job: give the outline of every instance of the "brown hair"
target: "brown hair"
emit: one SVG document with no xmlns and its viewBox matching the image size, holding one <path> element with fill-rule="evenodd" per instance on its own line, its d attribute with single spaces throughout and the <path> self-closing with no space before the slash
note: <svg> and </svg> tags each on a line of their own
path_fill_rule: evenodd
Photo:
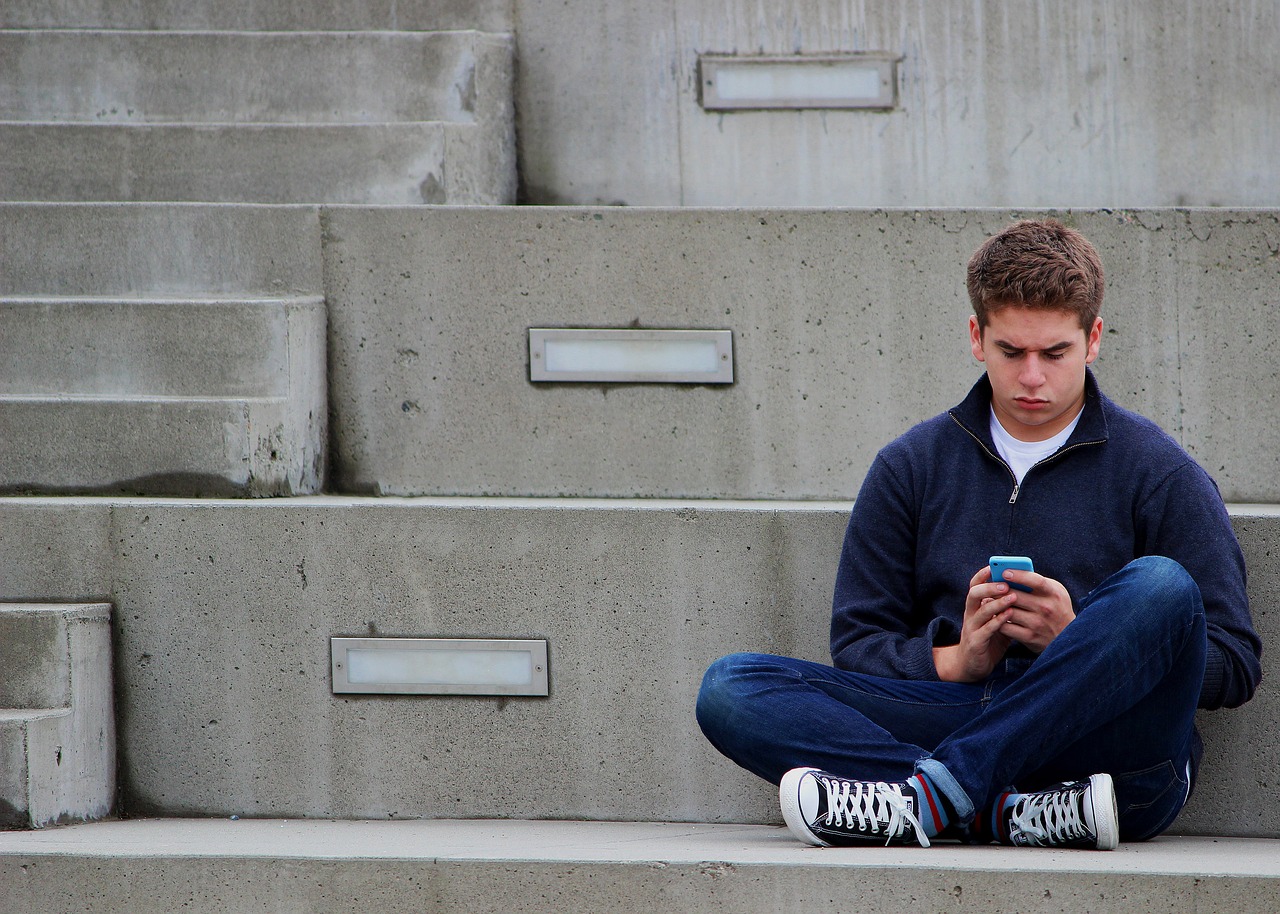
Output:
<svg viewBox="0 0 1280 914">
<path fill-rule="evenodd" d="M 1103 269 L 1096 250 L 1082 234 L 1052 219 L 1040 221 L 1021 221 L 1011 225 L 982 244 L 970 260 L 967 271 L 967 290 L 980 328 L 985 329 L 990 314 L 1010 305 L 1070 312 L 1078 317 L 1082 329 L 1088 334 L 1099 314 L 1104 292 Z"/>
</svg>

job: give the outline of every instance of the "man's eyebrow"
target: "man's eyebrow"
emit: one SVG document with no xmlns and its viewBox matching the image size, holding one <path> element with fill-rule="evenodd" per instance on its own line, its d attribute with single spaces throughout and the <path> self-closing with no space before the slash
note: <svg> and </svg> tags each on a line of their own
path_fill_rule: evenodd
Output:
<svg viewBox="0 0 1280 914">
<path fill-rule="evenodd" d="M 1069 340 L 1057 342 L 1038 351 L 1053 353 L 1064 351 L 1072 347 L 1074 342 Z M 1022 352 L 1026 350 L 1022 347 L 1018 347 L 1007 341 L 1001 340 L 995 340 L 996 346 L 1008 352 Z"/>
</svg>

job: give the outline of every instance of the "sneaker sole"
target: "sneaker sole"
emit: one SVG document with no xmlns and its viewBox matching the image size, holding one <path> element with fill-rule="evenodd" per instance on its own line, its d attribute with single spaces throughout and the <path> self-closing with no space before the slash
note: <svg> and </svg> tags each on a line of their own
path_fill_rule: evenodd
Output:
<svg viewBox="0 0 1280 914">
<path fill-rule="evenodd" d="M 1119 830 L 1118 813 L 1112 776 L 1106 773 L 1101 773 L 1090 776 L 1090 798 L 1094 820 L 1096 839 L 1097 850 L 1113 850 L 1119 845 Z"/>
<path fill-rule="evenodd" d="M 804 843 L 819 847 L 831 847 L 829 843 L 824 841 L 812 832 L 805 821 L 801 808 L 800 797 L 800 783 L 806 774 L 819 770 L 814 768 L 795 768 L 784 774 L 779 786 L 779 802 L 784 819 L 792 835 Z"/>
</svg>

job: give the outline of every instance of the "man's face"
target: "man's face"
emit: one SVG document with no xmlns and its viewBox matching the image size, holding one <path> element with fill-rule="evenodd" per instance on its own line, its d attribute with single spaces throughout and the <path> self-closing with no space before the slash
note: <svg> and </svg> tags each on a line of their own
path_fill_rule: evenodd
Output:
<svg viewBox="0 0 1280 914">
<path fill-rule="evenodd" d="M 999 421 L 1012 436 L 1023 441 L 1044 441 L 1066 428 L 1083 407 L 1085 367 L 1097 358 L 1103 321 L 1099 317 L 1086 335 L 1075 315 L 1068 312 L 1011 305 L 990 313 L 986 330 L 979 331 L 976 316 L 969 319 L 973 355 L 985 365 L 992 388 L 992 404 Z"/>
</svg>

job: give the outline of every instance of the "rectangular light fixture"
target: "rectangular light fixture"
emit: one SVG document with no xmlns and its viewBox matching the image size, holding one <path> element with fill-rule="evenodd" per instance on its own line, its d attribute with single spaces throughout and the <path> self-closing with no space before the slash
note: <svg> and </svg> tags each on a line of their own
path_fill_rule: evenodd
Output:
<svg viewBox="0 0 1280 914">
<path fill-rule="evenodd" d="M 700 99 L 704 110 L 781 109 L 891 109 L 897 105 L 897 55 L 885 52 L 858 52 L 842 54 L 742 57 L 734 55 L 703 54 L 699 59 Z"/>
<path fill-rule="evenodd" d="M 545 696 L 549 694 L 547 641 L 504 639 L 370 638 L 332 637 L 331 642 L 332 688 L 333 693 L 515 696 Z"/>
<path fill-rule="evenodd" d="M 728 330 L 550 329 L 529 329 L 530 380 L 537 382 L 581 382 L 729 384 L 733 382 L 732 332 Z"/>
</svg>

